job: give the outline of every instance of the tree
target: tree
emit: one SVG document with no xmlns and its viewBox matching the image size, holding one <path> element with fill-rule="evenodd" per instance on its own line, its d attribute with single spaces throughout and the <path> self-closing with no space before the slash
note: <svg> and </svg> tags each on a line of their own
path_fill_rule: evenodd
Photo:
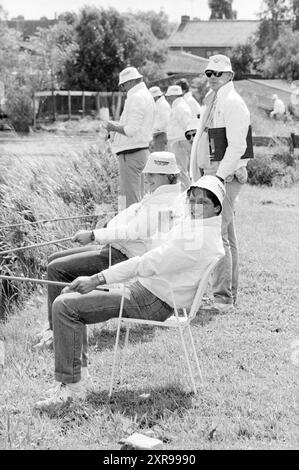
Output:
<svg viewBox="0 0 299 470">
<path fill-rule="evenodd" d="M 177 24 L 169 22 L 169 18 L 167 14 L 161 9 L 158 13 L 152 10 L 146 12 L 142 11 L 138 11 L 138 12 L 134 14 L 135 18 L 150 26 L 152 32 L 155 37 L 161 40 L 168 38 L 175 28 Z"/>
<path fill-rule="evenodd" d="M 278 39 L 280 26 L 283 24 L 287 24 L 291 22 L 292 16 L 291 6 L 289 0 L 263 0 L 266 5 L 265 10 L 261 14 L 261 20 L 260 25 L 257 32 L 256 41 L 256 45 L 263 57 L 263 50 L 267 55 L 274 42 Z"/>
<path fill-rule="evenodd" d="M 232 6 L 233 0 L 209 0 L 208 4 L 211 10 L 210 20 L 217 19 L 235 19 L 237 15 L 236 11 L 233 11 Z"/>
<path fill-rule="evenodd" d="M 232 67 L 235 73 L 235 78 L 240 80 L 243 76 L 251 73 L 254 62 L 253 51 L 253 46 L 249 40 L 246 44 L 242 44 L 238 45 L 231 50 L 228 54 L 230 58 L 232 63 Z"/>
<path fill-rule="evenodd" d="M 147 62 L 154 62 L 158 65 L 166 59 L 166 46 L 164 42 L 158 41 L 153 34 L 149 25 L 143 23 L 131 13 L 122 15 L 112 8 L 106 10 L 93 7 L 85 7 L 81 12 L 75 27 L 78 50 L 76 55 L 66 63 L 66 87 L 74 89 L 82 89 L 99 91 L 107 89 L 115 91 L 118 87 L 118 75 L 121 69 L 129 65 L 135 66 L 141 69 L 147 65 L 151 70 L 151 77 L 153 69 Z"/>
<path fill-rule="evenodd" d="M 277 40 L 274 42 L 271 55 L 267 57 L 263 65 L 262 69 L 265 75 L 271 77 L 277 77 L 289 80 L 294 80 L 299 79 L 299 31 L 293 31 L 291 26 L 282 29 Z"/>
</svg>

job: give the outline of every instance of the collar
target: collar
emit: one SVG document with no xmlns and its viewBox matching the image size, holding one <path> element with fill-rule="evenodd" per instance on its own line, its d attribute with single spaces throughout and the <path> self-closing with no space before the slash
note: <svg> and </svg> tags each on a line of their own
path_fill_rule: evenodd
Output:
<svg viewBox="0 0 299 470">
<path fill-rule="evenodd" d="M 185 100 L 184 99 L 183 97 L 179 97 L 175 99 L 172 104 L 172 108 L 174 108 L 180 104 L 178 103 L 180 103 Z"/>
<path fill-rule="evenodd" d="M 167 193 L 174 193 L 174 192 L 179 194 L 181 191 L 181 184 L 179 183 L 175 184 L 173 184 L 163 185 L 157 188 L 152 194 L 152 196 L 156 196 L 162 193 L 164 194 Z"/>
<path fill-rule="evenodd" d="M 127 92 L 127 96 L 129 96 L 137 92 L 142 89 L 146 88 L 146 86 L 144 82 L 141 82 L 137 84 L 133 87 Z"/>
<path fill-rule="evenodd" d="M 234 90 L 234 85 L 232 81 L 229 82 L 220 88 L 217 92 L 217 98 L 219 98 L 221 99 L 228 95 L 230 91 Z"/>
</svg>

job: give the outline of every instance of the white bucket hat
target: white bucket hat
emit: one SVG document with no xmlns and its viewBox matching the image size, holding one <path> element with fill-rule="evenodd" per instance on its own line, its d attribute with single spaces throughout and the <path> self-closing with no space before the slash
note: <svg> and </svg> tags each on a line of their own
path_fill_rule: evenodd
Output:
<svg viewBox="0 0 299 470">
<path fill-rule="evenodd" d="M 221 209 L 220 213 L 222 210 L 222 206 L 224 198 L 226 193 L 224 184 L 215 176 L 209 175 L 204 175 L 196 182 L 191 184 L 189 189 L 193 187 L 198 187 L 203 189 L 207 189 L 215 194 L 220 202 Z"/>
<path fill-rule="evenodd" d="M 119 85 L 120 85 L 128 81 L 137 79 L 143 77 L 138 71 L 135 67 L 127 67 L 119 73 Z"/>
<path fill-rule="evenodd" d="M 182 88 L 178 85 L 171 85 L 173 86 L 169 86 L 166 92 L 165 96 L 178 96 L 183 95 Z"/>
<path fill-rule="evenodd" d="M 177 174 L 181 172 L 177 165 L 175 157 L 173 153 L 165 151 L 161 151 L 159 152 L 154 152 L 149 155 L 146 165 L 142 173 L 170 174 Z"/>
<path fill-rule="evenodd" d="M 161 87 L 155 86 L 154 86 L 149 89 L 149 90 L 152 95 L 153 98 L 162 96 L 163 94 L 160 88 Z"/>
<path fill-rule="evenodd" d="M 201 121 L 197 118 L 192 118 L 186 128 L 185 133 L 185 134 L 190 131 L 195 130 L 197 131 L 199 127 L 199 122 Z"/>
<path fill-rule="evenodd" d="M 210 70 L 220 72 L 233 72 L 231 63 L 230 58 L 226 56 L 221 54 L 217 54 L 217 55 L 210 56 L 209 61 L 205 69 L 205 71 Z"/>
<path fill-rule="evenodd" d="M 278 98 L 277 94 L 273 94 L 272 96 L 272 100 L 274 100 L 278 99 Z"/>
</svg>

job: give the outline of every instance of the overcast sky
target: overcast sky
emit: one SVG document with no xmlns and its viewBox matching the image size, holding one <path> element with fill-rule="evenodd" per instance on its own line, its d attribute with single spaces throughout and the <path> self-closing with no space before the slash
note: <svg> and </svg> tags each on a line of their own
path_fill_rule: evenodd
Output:
<svg viewBox="0 0 299 470">
<path fill-rule="evenodd" d="M 134 11 L 138 10 L 142 10 L 146 11 L 151 9 L 157 11 L 163 8 L 171 20 L 179 22 L 181 15 L 186 14 L 192 16 L 196 16 L 203 20 L 209 18 L 210 10 L 208 7 L 208 0 L 150 0 L 150 2 L 134 0 L 0 0 L 0 3 L 8 13 L 10 19 L 18 15 L 22 15 L 27 19 L 39 19 L 41 16 L 45 16 L 49 19 L 53 19 L 55 15 L 65 11 L 72 11 L 77 13 L 84 5 L 93 5 L 105 8 L 111 6 L 115 8 L 120 12 L 130 10 Z M 262 0 L 233 0 L 233 7 L 238 13 L 238 19 L 256 19 L 257 15 L 261 8 Z"/>
</svg>

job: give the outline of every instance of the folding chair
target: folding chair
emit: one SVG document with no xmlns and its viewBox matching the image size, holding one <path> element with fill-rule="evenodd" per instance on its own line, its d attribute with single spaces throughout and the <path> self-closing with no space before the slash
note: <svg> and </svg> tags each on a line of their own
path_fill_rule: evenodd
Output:
<svg viewBox="0 0 299 470">
<path fill-rule="evenodd" d="M 219 260 L 218 256 L 212 260 L 199 284 L 190 309 L 188 314 L 187 309 L 183 308 L 183 316 L 179 316 L 174 297 L 174 294 L 170 283 L 163 279 L 159 279 L 168 285 L 171 290 L 172 299 L 174 307 L 174 315 L 173 315 L 163 322 L 150 320 L 131 318 L 126 318 L 122 316 L 125 296 L 125 289 L 123 285 L 123 294 L 121 300 L 115 344 L 111 378 L 109 392 L 109 396 L 112 395 L 117 358 L 121 325 L 123 322 L 126 326 L 125 344 L 124 349 L 126 356 L 130 330 L 130 326 L 133 324 L 148 325 L 167 328 L 178 329 L 180 334 L 181 342 L 185 357 L 194 393 L 197 393 L 195 378 L 192 369 L 190 358 L 194 357 L 197 371 L 202 386 L 203 383 L 202 374 L 190 326 L 191 321 L 195 318 L 197 312 L 201 304 L 203 296 L 207 286 L 210 274 Z M 187 330 L 187 337 L 190 343 L 191 349 L 191 353 L 188 352 L 183 332 Z M 123 367 L 121 369 L 121 382 L 122 384 Z"/>
</svg>

